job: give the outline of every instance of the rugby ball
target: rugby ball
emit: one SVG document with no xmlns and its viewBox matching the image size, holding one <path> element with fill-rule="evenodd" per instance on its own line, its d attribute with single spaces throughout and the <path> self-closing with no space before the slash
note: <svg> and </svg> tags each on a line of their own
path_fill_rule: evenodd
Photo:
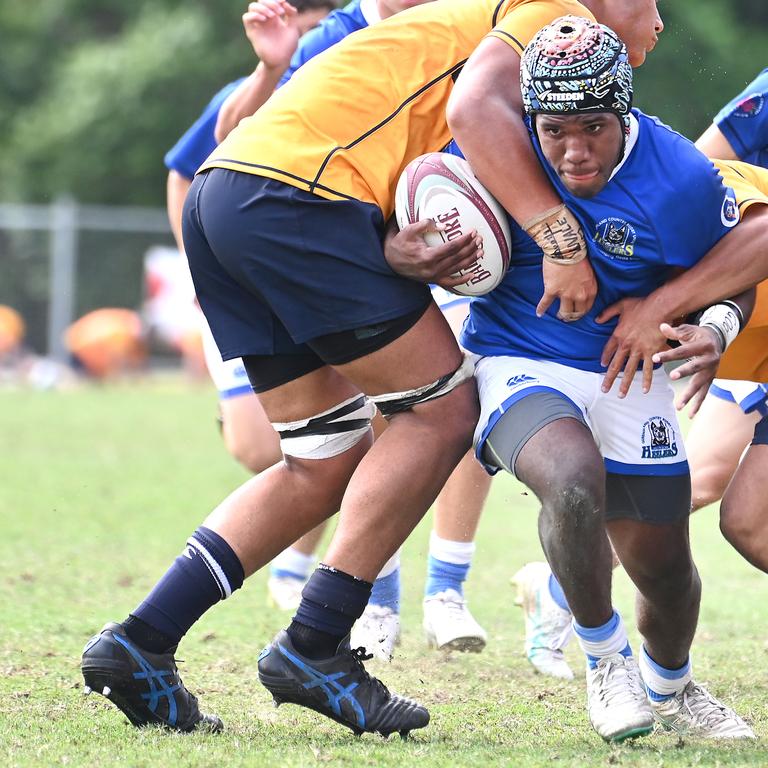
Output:
<svg viewBox="0 0 768 768">
<path fill-rule="evenodd" d="M 428 245 L 433 246 L 448 242 L 473 229 L 483 238 L 483 255 L 469 267 L 455 274 L 472 275 L 468 281 L 451 289 L 455 293 L 467 296 L 478 296 L 488 293 L 501 282 L 509 265 L 511 238 L 506 212 L 475 176 L 467 160 L 451 154 L 436 152 L 417 157 L 406 166 L 398 182 L 395 198 L 395 214 L 399 228 L 428 218 L 443 225 L 444 230 L 426 233 L 425 239 Z"/>
</svg>

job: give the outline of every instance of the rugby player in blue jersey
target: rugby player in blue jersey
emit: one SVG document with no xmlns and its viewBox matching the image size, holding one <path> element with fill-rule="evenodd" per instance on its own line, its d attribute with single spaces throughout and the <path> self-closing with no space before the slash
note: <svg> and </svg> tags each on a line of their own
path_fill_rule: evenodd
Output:
<svg viewBox="0 0 768 768">
<path fill-rule="evenodd" d="M 306 32 L 328 8 L 324 0 L 292 4 L 283 0 L 262 0 L 250 3 L 243 19 L 246 34 L 260 63 L 249 77 L 230 83 L 215 95 L 200 117 L 167 154 L 169 216 L 181 250 L 180 222 L 183 202 L 195 172 L 217 144 L 245 117 L 252 114 L 305 63 L 352 33 L 426 0 L 354 0 L 343 8 L 335 10 Z M 436 500 L 434 526 L 430 538 L 423 606 L 425 632 L 429 646 L 443 650 L 481 651 L 486 642 L 486 633 L 471 614 L 462 590 L 475 552 L 474 538 L 491 481 L 470 454 L 466 455 Z M 281 460 L 278 438 L 253 392 L 241 359 L 223 361 L 207 325 L 203 320 L 203 338 L 207 367 L 218 390 L 224 439 L 230 453 L 255 474 Z M 400 637 L 400 557 L 398 552 L 387 562 L 375 582 L 369 603 L 353 631 L 352 644 L 366 647 L 378 660 L 389 660 Z M 296 610 L 304 584 L 315 564 L 314 552 L 326 526 L 322 524 L 279 554 L 272 562 L 267 586 L 270 602 L 283 610 Z M 432 295 L 457 335 L 468 312 L 469 299 L 435 286 Z M 446 274 L 455 268 L 449 264 Z"/>
<path fill-rule="evenodd" d="M 588 708 L 592 724 L 602 737 L 612 741 L 651 732 L 655 717 L 668 727 L 706 737 L 753 737 L 751 728 L 692 679 L 689 651 L 697 621 L 701 585 L 689 548 L 690 479 L 671 389 L 663 369 L 653 369 L 652 354 L 658 350 L 658 338 L 628 361 L 622 337 L 634 333 L 626 316 L 617 323 L 610 308 L 625 297 L 656 296 L 676 270 L 693 267 L 738 221 L 738 208 L 713 166 L 687 140 L 631 107 L 631 73 L 624 46 L 608 28 L 571 16 L 545 27 L 526 48 L 521 66 L 523 95 L 534 147 L 553 185 L 588 234 L 589 258 L 600 288 L 594 305 L 584 318 L 566 325 L 551 312 L 537 318 L 537 302 L 542 293 L 541 252 L 515 222 L 509 274 L 496 290 L 473 302 L 462 345 L 480 356 L 476 370 L 482 412 L 475 436 L 476 454 L 491 472 L 510 471 L 535 492 L 542 505 L 539 527 L 543 548 L 575 618 L 573 627 L 587 657 Z M 636 661 L 621 618 L 611 602 L 612 551 L 608 536 L 638 591 L 638 625 L 643 641 Z M 642 385 L 630 388 L 633 368 L 642 367 Z M 615 389 L 610 384 L 626 363 L 628 368 Z"/>
</svg>

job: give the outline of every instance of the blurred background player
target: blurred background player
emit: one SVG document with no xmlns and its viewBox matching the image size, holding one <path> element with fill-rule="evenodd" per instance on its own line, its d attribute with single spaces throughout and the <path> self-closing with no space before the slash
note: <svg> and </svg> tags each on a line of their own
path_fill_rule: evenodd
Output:
<svg viewBox="0 0 768 768">
<path fill-rule="evenodd" d="M 65 332 L 65 345 L 83 371 L 92 377 L 98 379 L 107 379 L 121 374 L 138 371 L 145 365 L 147 353 L 142 322 L 139 314 L 132 310 L 121 308 L 101 308 L 87 313 L 70 325 Z"/>
<path fill-rule="evenodd" d="M 243 17 L 244 28 L 259 62 L 252 76 L 229 84 L 214 97 L 202 115 L 165 157 L 169 169 L 168 210 L 176 233 L 180 224 L 181 208 L 192 177 L 218 141 L 224 138 L 242 118 L 252 114 L 306 62 L 353 32 L 427 0 L 357 0 L 331 13 L 300 39 L 305 6 L 276 0 L 251 3 Z M 449 479 L 436 502 L 434 524 L 430 539 L 423 604 L 425 633 L 429 646 L 441 650 L 481 651 L 488 637 L 468 609 L 462 590 L 475 552 L 474 539 L 491 480 L 469 452 Z M 223 362 L 205 321 L 203 334 L 207 365 L 219 392 L 225 442 L 230 453 L 255 474 L 281 460 L 278 438 L 265 416 L 239 359 Z M 386 564 L 375 584 L 366 610 L 355 626 L 352 643 L 367 648 L 380 659 L 389 659 L 399 638 L 400 560 L 399 552 Z M 324 523 L 285 550 L 271 563 L 268 587 L 271 602 L 283 610 L 297 608 L 305 581 L 315 564 L 314 554 L 324 530 Z M 433 295 L 457 337 L 468 311 L 469 299 L 435 286 Z M 316 21 L 318 12 L 315 8 L 309 18 Z"/>
</svg>

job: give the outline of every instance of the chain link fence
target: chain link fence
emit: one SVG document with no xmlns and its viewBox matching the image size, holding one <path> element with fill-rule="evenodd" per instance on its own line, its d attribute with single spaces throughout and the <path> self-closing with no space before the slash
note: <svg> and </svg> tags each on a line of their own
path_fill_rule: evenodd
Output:
<svg viewBox="0 0 768 768">
<path fill-rule="evenodd" d="M 102 307 L 120 307 L 139 309 L 144 298 L 144 258 L 150 247 L 158 245 L 174 247 L 165 210 L 151 208 L 81 205 L 71 199 L 62 198 L 49 205 L 0 204 L 0 304 L 10 305 L 21 314 L 27 326 L 26 344 L 35 352 L 61 362 L 68 358 L 63 342 L 63 332 L 71 322 L 89 311 Z"/>
</svg>

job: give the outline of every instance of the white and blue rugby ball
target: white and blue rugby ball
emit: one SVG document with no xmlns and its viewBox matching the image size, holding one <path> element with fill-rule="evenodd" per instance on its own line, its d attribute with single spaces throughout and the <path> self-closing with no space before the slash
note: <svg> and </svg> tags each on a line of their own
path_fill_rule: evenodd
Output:
<svg viewBox="0 0 768 768">
<path fill-rule="evenodd" d="M 428 218 L 440 223 L 446 228 L 442 231 L 426 233 L 425 240 L 429 246 L 440 245 L 474 229 L 483 238 L 483 255 L 469 267 L 456 274 L 472 275 L 467 282 L 452 289 L 455 293 L 466 296 L 478 296 L 488 293 L 501 282 L 509 266 L 511 239 L 506 212 L 475 176 L 468 162 L 462 158 L 447 153 L 434 152 L 417 157 L 406 166 L 398 182 L 395 198 L 395 214 L 398 225 L 401 229 L 408 225 Z"/>
</svg>

